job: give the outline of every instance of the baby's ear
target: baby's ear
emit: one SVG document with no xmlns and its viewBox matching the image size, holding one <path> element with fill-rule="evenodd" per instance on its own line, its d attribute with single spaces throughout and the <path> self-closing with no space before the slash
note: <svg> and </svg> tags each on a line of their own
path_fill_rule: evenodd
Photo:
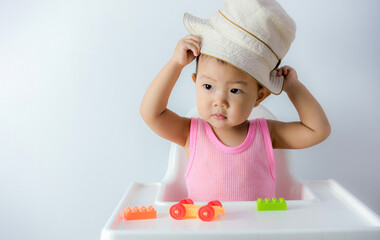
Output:
<svg viewBox="0 0 380 240">
<path fill-rule="evenodd" d="M 195 83 L 196 81 L 196 74 L 194 72 L 192 75 L 193 82 Z"/>
<path fill-rule="evenodd" d="M 256 102 L 254 106 L 255 107 L 257 107 L 264 99 L 268 97 L 271 93 L 267 88 L 263 87 L 259 90 L 257 97 Z"/>
</svg>

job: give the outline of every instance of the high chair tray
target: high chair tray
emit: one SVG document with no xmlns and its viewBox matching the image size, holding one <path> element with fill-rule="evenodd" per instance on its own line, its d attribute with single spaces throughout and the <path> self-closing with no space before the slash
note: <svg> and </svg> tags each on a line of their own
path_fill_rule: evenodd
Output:
<svg viewBox="0 0 380 240">
<path fill-rule="evenodd" d="M 144 239 L 219 239 L 229 239 L 238 237 L 240 239 L 357 239 L 380 239 L 380 218 L 373 212 L 334 180 L 312 181 L 303 182 L 303 188 L 309 195 L 306 200 L 299 200 L 287 201 L 287 211 L 256 211 L 256 202 L 222 202 L 225 212 L 225 216 L 219 216 L 215 221 L 207 222 L 196 219 L 173 220 L 169 214 L 169 208 L 177 202 L 156 201 L 164 183 L 150 183 L 146 184 L 138 183 L 131 184 L 102 231 L 101 240 Z M 127 221 L 123 219 L 123 211 L 126 206 L 135 207 L 147 206 L 152 205 L 157 211 L 157 219 Z M 208 204 L 199 202 L 195 204 Z"/>
</svg>

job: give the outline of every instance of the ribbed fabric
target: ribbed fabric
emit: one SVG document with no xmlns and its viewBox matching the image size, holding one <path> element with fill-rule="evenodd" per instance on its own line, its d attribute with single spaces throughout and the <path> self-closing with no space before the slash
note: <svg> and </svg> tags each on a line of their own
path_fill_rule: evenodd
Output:
<svg viewBox="0 0 380 240">
<path fill-rule="evenodd" d="M 230 147 L 225 145 L 217 138 L 210 125 L 204 120 L 197 118 L 192 118 L 190 132 L 190 153 L 188 166 L 185 176 L 188 193 L 188 197 L 195 201 L 210 201 L 214 200 L 225 201 L 254 201 L 258 198 L 271 198 L 275 197 L 275 168 L 273 150 L 268 128 L 267 123 L 265 119 L 255 119 L 250 121 L 248 133 L 245 140 L 240 146 L 234 147 Z"/>
</svg>

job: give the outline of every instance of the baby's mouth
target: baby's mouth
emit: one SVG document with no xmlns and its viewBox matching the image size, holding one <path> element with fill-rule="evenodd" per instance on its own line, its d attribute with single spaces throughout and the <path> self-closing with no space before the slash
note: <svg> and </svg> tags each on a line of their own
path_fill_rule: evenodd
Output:
<svg viewBox="0 0 380 240">
<path fill-rule="evenodd" d="M 216 113 L 212 115 L 213 118 L 217 120 L 224 120 L 228 118 L 222 114 L 218 113 Z"/>
</svg>

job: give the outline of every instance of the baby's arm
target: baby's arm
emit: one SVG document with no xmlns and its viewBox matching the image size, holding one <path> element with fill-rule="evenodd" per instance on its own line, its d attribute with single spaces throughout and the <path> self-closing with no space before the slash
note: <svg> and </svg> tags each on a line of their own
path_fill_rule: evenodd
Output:
<svg viewBox="0 0 380 240">
<path fill-rule="evenodd" d="M 191 35 L 189 35 L 179 41 L 175 49 L 172 59 L 167 63 L 150 84 L 144 96 L 140 106 L 140 114 L 146 123 L 156 134 L 181 146 L 185 146 L 189 135 L 190 127 L 190 119 L 182 117 L 167 109 L 168 100 L 172 90 L 181 73 L 182 69 L 199 55 L 200 51 L 200 41 L 198 37 Z"/>
<path fill-rule="evenodd" d="M 285 91 L 299 114 L 300 122 L 283 122 L 271 120 L 268 120 L 268 125 L 271 135 L 273 148 L 279 148 L 296 149 L 309 147 L 320 143 L 328 137 L 331 131 L 329 122 L 322 108 L 318 102 L 307 89 L 298 79 L 296 71 L 293 68 L 286 66 L 279 69 L 278 76 L 284 75 L 285 77 L 283 90 Z"/>
</svg>

